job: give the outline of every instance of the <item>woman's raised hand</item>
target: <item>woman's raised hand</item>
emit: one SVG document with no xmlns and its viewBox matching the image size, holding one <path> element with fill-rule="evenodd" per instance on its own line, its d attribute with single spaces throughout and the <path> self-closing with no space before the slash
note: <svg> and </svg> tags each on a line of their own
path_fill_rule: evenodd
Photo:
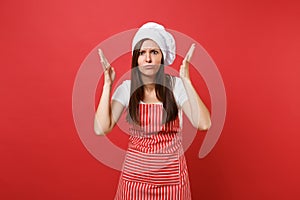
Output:
<svg viewBox="0 0 300 200">
<path fill-rule="evenodd" d="M 112 85 L 116 75 L 114 68 L 111 66 L 104 55 L 102 50 L 100 49 L 98 49 L 98 53 L 100 57 L 101 62 L 104 72 L 104 84 L 107 84 Z"/>
<path fill-rule="evenodd" d="M 190 80 L 189 69 L 189 63 L 193 54 L 195 48 L 195 44 L 193 43 L 190 48 L 185 57 L 180 68 L 180 72 L 179 73 L 181 78 L 185 79 Z"/>
</svg>

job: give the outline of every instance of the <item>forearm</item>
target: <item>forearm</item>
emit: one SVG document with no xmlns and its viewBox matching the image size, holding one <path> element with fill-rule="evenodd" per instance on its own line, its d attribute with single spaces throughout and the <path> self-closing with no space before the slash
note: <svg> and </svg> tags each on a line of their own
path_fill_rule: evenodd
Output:
<svg viewBox="0 0 300 200">
<path fill-rule="evenodd" d="M 95 114 L 94 125 L 94 130 L 97 135 L 102 135 L 108 132 L 112 129 L 111 105 L 110 101 L 111 85 L 109 84 L 104 84 L 102 94 Z"/>
<path fill-rule="evenodd" d="M 188 97 L 188 102 L 190 113 L 190 117 L 189 115 L 190 120 L 194 127 L 195 127 L 200 130 L 205 130 L 209 129 L 211 125 L 210 114 L 207 108 L 199 96 L 191 82 L 189 78 L 182 78 L 183 83 Z"/>
</svg>

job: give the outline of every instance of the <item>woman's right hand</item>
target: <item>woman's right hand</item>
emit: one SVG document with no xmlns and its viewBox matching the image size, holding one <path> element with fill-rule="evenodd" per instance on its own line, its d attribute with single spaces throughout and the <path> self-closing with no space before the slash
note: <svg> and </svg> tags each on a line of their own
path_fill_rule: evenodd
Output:
<svg viewBox="0 0 300 200">
<path fill-rule="evenodd" d="M 109 65 L 105 70 L 104 73 L 104 84 L 107 84 L 111 86 L 113 83 L 115 79 L 116 74 L 114 68 Z"/>
<path fill-rule="evenodd" d="M 104 72 L 104 85 L 106 85 L 106 84 L 110 86 L 112 85 L 115 79 L 116 74 L 114 69 L 109 63 L 103 53 L 101 49 L 98 49 L 98 53 L 100 57 L 101 62 Z"/>
</svg>

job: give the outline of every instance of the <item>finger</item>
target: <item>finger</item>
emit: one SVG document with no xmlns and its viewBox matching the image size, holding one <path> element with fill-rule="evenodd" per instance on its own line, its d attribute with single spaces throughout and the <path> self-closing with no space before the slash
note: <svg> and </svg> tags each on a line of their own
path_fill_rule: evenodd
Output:
<svg viewBox="0 0 300 200">
<path fill-rule="evenodd" d="M 98 53 L 100 57 L 101 62 L 104 69 L 105 71 L 109 66 L 109 64 L 103 53 L 104 52 L 100 49 L 98 49 Z"/>
<path fill-rule="evenodd" d="M 182 67 L 186 67 L 188 64 L 189 63 L 185 57 L 184 60 L 182 62 Z"/>
<path fill-rule="evenodd" d="M 101 61 L 101 64 L 104 71 L 108 70 L 107 69 L 107 68 L 104 62 Z"/>
<path fill-rule="evenodd" d="M 100 58 L 101 63 L 104 71 L 105 71 L 107 67 L 106 68 L 106 64 L 103 58 L 103 53 L 101 49 L 98 49 L 98 54 Z"/>
<path fill-rule="evenodd" d="M 190 62 L 191 59 L 194 51 L 195 49 L 195 44 L 194 42 L 191 46 L 184 59 L 185 60 L 188 62 Z"/>
<path fill-rule="evenodd" d="M 111 72 L 112 78 L 112 80 L 114 80 L 116 75 L 115 71 L 113 67 L 111 67 L 112 73 Z"/>
<path fill-rule="evenodd" d="M 113 67 L 109 66 L 113 74 L 114 72 L 115 74 L 115 71 Z"/>
</svg>

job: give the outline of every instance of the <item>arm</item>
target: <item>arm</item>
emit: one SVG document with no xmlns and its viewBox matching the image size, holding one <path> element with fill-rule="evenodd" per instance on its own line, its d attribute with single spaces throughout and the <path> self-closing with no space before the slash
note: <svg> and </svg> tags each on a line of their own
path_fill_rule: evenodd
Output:
<svg viewBox="0 0 300 200">
<path fill-rule="evenodd" d="M 109 86 L 104 85 L 102 95 L 97 109 L 95 114 L 94 125 L 94 130 L 97 135 L 104 135 L 112 130 L 116 123 L 120 117 L 124 109 L 124 106 L 120 103 L 119 102 L 114 100 L 110 102 L 110 94 L 111 90 Z"/>
<path fill-rule="evenodd" d="M 114 70 L 109 64 L 101 51 L 99 51 L 100 57 L 101 57 L 101 61 L 104 71 L 104 82 L 103 89 L 99 104 L 96 111 L 94 121 L 94 130 L 97 135 L 103 135 L 111 131 L 120 117 L 122 112 L 123 112 L 124 106 L 120 103 L 116 101 L 110 101 L 111 88 L 114 80 L 115 78 L 115 72 Z"/>
<path fill-rule="evenodd" d="M 190 55 L 187 55 L 185 59 L 184 59 L 180 68 L 180 77 L 182 81 L 186 91 L 188 98 L 188 100 L 183 104 L 182 108 L 184 112 L 194 127 L 200 130 L 205 130 L 209 129 L 211 125 L 210 114 L 208 110 L 195 89 L 190 79 L 189 70 L 189 61 L 191 57 L 191 53 Z"/>
</svg>

